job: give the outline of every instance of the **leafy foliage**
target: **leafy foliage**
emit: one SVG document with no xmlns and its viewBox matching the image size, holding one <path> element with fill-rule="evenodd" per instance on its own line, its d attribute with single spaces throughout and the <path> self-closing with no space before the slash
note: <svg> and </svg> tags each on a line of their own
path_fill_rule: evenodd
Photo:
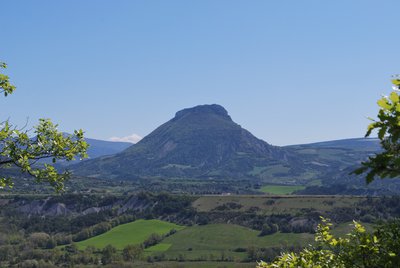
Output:
<svg viewBox="0 0 400 268">
<path fill-rule="evenodd" d="M 76 130 L 73 135 L 67 136 L 57 130 L 57 125 L 53 124 L 49 119 L 40 119 L 38 124 L 34 129 L 34 138 L 29 137 L 28 131 L 19 129 L 11 125 L 8 120 L 0 124 L 0 168 L 17 167 L 23 172 L 27 173 L 35 177 L 38 182 L 47 182 L 58 192 L 63 190 L 64 182 L 70 175 L 68 171 L 59 173 L 51 163 L 39 164 L 38 161 L 45 158 L 51 158 L 53 165 L 58 160 L 63 159 L 69 161 L 74 160 L 76 155 L 82 158 L 87 157 L 86 151 L 88 146 L 84 139 L 83 130 Z M 10 83 L 8 76 L 0 73 L 0 92 L 6 96 L 10 94 L 15 90 L 15 86 Z M 13 182 L 12 178 L 0 174 L 0 187 L 13 187 Z M 0 69 L 6 69 L 6 64 L 0 63 Z"/>
<path fill-rule="evenodd" d="M 314 267 L 323 268 L 336 267 L 340 268 L 349 267 L 400 267 L 400 244 L 399 240 L 400 232 L 400 222 L 398 219 L 381 225 L 372 233 L 368 233 L 362 225 L 354 221 L 354 230 L 344 238 L 337 238 L 332 235 L 330 231 L 332 224 L 325 219 L 322 219 L 322 224 L 318 225 L 317 233 L 315 238 L 316 246 L 310 246 L 299 253 L 283 253 L 278 259 L 271 263 L 267 263 L 262 261 L 258 264 L 258 268 L 287 267 Z M 354 171 L 355 174 L 361 174 L 367 172 L 366 182 L 371 183 L 377 175 L 382 178 L 392 178 L 400 176 L 400 96 L 398 92 L 400 88 L 400 79 L 393 79 L 394 91 L 387 97 L 385 96 L 377 102 L 380 107 L 377 120 L 370 119 L 373 121 L 368 127 L 366 137 L 370 136 L 373 130 L 378 130 L 378 135 L 383 151 L 368 159 L 368 161 L 362 163 L 362 167 Z"/>
<path fill-rule="evenodd" d="M 379 105 L 380 109 L 378 113 L 378 120 L 370 119 L 373 121 L 369 126 L 365 136 L 368 137 L 374 130 L 378 130 L 378 137 L 380 140 L 383 151 L 369 158 L 368 161 L 362 163 L 362 167 L 354 171 L 355 174 L 360 174 L 367 172 L 366 180 L 368 184 L 373 181 L 376 176 L 383 178 L 394 178 L 400 175 L 400 97 L 399 93 L 400 85 L 400 79 L 397 78 L 392 80 L 394 92 L 393 90 L 390 95 L 382 97 L 377 103 Z"/>
<path fill-rule="evenodd" d="M 143 248 L 139 245 L 127 245 L 123 250 L 122 254 L 125 261 L 128 261 L 133 262 L 133 261 L 138 259 L 142 256 L 143 252 Z"/>
<path fill-rule="evenodd" d="M 399 239 L 400 223 L 398 219 L 385 224 L 380 225 L 373 233 L 368 233 L 365 228 L 359 223 L 354 221 L 354 229 L 345 238 L 335 237 L 331 232 L 332 225 L 328 220 L 323 218 L 321 223 L 318 227 L 315 238 L 316 246 L 311 246 L 298 253 L 283 253 L 278 259 L 271 263 L 262 262 L 258 263 L 258 268 L 270 268 L 283 267 L 281 268 L 300 267 L 331 268 L 334 267 L 340 268 L 351 267 L 399 267 L 400 263 L 400 243 Z"/>
<path fill-rule="evenodd" d="M 15 86 L 10 83 L 9 78 L 7 75 L 3 74 L 0 72 L 0 93 L 3 93 L 6 97 L 9 93 L 10 94 L 15 90 Z M 2 69 L 6 69 L 7 68 L 7 64 L 2 62 L 0 62 L 0 70 Z"/>
</svg>

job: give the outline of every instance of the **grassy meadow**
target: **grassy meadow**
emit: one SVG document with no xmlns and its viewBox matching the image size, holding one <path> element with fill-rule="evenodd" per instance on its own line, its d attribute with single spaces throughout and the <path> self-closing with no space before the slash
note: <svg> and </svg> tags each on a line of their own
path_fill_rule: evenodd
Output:
<svg viewBox="0 0 400 268">
<path fill-rule="evenodd" d="M 279 232 L 259 237 L 260 231 L 233 224 L 221 223 L 215 223 L 203 225 L 181 226 L 161 220 L 139 220 L 126 224 L 120 225 L 101 235 L 76 243 L 79 249 L 83 249 L 90 245 L 100 249 L 110 244 L 120 250 L 129 244 L 139 244 L 144 242 L 152 233 L 163 235 L 174 229 L 178 231 L 166 237 L 159 243 L 154 246 L 145 249 L 144 257 L 157 260 L 153 267 L 251 267 L 246 263 L 240 263 L 248 261 L 252 248 L 286 248 L 292 246 L 303 246 L 313 243 L 315 234 L 305 233 L 283 233 Z M 243 212 L 257 208 L 256 213 L 263 215 L 286 213 L 297 215 L 304 209 L 313 209 L 321 212 L 330 211 L 337 207 L 352 207 L 365 197 L 347 196 L 309 196 L 287 195 L 274 195 L 211 196 L 201 196 L 191 204 L 199 212 L 217 212 L 226 213 L 218 207 L 225 207 L 227 211 Z M 335 226 L 333 233 L 338 236 L 349 232 L 351 228 L 351 222 Z M 144 267 L 147 265 L 144 261 L 140 267 Z M 254 267 L 255 263 L 250 263 Z M 282 187 L 279 191 L 283 192 Z"/>
<path fill-rule="evenodd" d="M 160 247 L 166 249 L 163 253 L 167 259 L 177 259 L 182 258 L 186 260 L 212 260 L 217 261 L 223 258 L 227 258 L 233 261 L 243 261 L 246 257 L 246 252 L 236 252 L 240 249 L 247 249 L 251 247 L 261 247 L 265 248 L 272 247 L 278 247 L 290 245 L 305 245 L 313 242 L 313 235 L 306 233 L 297 234 L 291 233 L 277 233 L 261 237 L 258 236 L 259 231 L 254 230 L 240 226 L 231 224 L 210 224 L 206 225 L 194 226 L 185 228 L 170 236 L 165 238 L 161 243 L 146 250 L 147 251 L 157 252 Z"/>
<path fill-rule="evenodd" d="M 218 262 L 225 260 L 239 262 L 246 259 L 247 253 L 237 249 L 247 249 L 253 247 L 279 247 L 291 245 L 305 245 L 313 242 L 313 235 L 306 233 L 297 234 L 291 233 L 277 233 L 261 237 L 258 236 L 259 232 L 242 226 L 230 224 L 212 224 L 186 227 L 159 220 L 139 220 L 118 226 L 103 234 L 76 243 L 79 249 L 84 249 L 88 246 L 93 246 L 100 249 L 110 244 L 121 251 L 127 244 L 139 244 L 145 241 L 152 233 L 165 234 L 174 228 L 177 232 L 163 239 L 159 244 L 145 249 L 146 256 L 154 256 L 162 254 L 166 260 L 176 260 L 183 259 L 187 261 L 196 261 L 196 264 L 181 267 L 211 267 Z M 238 265 L 234 263 L 227 263 L 222 266 L 215 266 L 216 267 L 248 267 Z"/>
<path fill-rule="evenodd" d="M 232 211 L 239 211 L 243 212 L 255 207 L 257 207 L 260 214 L 287 213 L 294 214 L 304 209 L 314 209 L 318 211 L 330 211 L 337 207 L 353 207 L 358 202 L 366 198 L 365 197 L 349 196 L 300 196 L 298 195 L 282 196 L 252 195 L 247 196 L 202 196 L 193 202 L 193 207 L 197 210 L 203 212 L 209 212 L 216 209 L 217 207 L 232 203 L 239 204 L 238 208 L 232 209 Z"/>
<path fill-rule="evenodd" d="M 296 191 L 299 190 L 305 189 L 305 187 L 303 186 L 297 186 L 279 185 L 265 185 L 267 186 L 263 186 L 260 190 L 265 193 L 273 194 L 278 195 L 284 195 L 291 194 Z"/>
<path fill-rule="evenodd" d="M 97 248 L 103 248 L 109 244 L 112 245 L 118 249 L 122 249 L 129 244 L 139 244 L 145 241 L 151 234 L 156 233 L 162 235 L 167 233 L 173 229 L 177 230 L 181 230 L 186 227 L 181 226 L 171 223 L 163 221 L 157 220 L 137 220 L 130 223 L 120 225 L 103 234 L 96 236 L 86 240 L 82 241 L 76 243 L 79 249 L 83 249 L 89 246 L 93 246 Z"/>
</svg>

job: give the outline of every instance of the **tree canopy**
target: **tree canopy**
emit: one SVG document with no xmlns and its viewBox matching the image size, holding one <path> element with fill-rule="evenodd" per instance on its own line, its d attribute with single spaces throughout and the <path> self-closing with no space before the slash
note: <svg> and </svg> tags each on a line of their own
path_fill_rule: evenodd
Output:
<svg viewBox="0 0 400 268">
<path fill-rule="evenodd" d="M 36 178 L 36 182 L 47 182 L 58 192 L 63 190 L 65 180 L 69 178 L 70 174 L 68 171 L 58 172 L 54 165 L 57 161 L 62 159 L 68 161 L 74 160 L 76 156 L 83 158 L 87 157 L 87 152 L 88 145 L 84 139 L 83 130 L 75 130 L 72 135 L 66 135 L 57 130 L 58 125 L 52 123 L 50 119 L 39 119 L 38 125 L 33 128 L 33 133 L 23 129 L 19 129 L 7 120 L 0 123 L 0 187 L 12 187 L 14 183 L 13 177 L 4 175 L 4 169 L 13 167 Z M 0 63 L 0 94 L 4 94 L 5 97 L 13 93 L 16 88 L 10 81 L 8 76 L 2 73 L 8 66 L 4 63 Z M 42 162 L 39 160 L 49 158 L 51 161 Z"/>
<path fill-rule="evenodd" d="M 367 161 L 363 162 L 361 167 L 353 172 L 356 174 L 366 173 L 366 182 L 369 183 L 373 181 L 376 177 L 385 178 L 394 178 L 400 176 L 400 97 L 399 93 L 400 87 L 400 81 L 399 77 L 395 77 L 392 81 L 393 85 L 393 90 L 389 96 L 384 96 L 376 102 L 380 108 L 377 116 L 377 120 L 370 118 L 372 122 L 368 127 L 365 137 L 369 137 L 374 130 L 378 131 L 378 137 L 380 140 L 382 152 L 370 157 Z"/>
</svg>

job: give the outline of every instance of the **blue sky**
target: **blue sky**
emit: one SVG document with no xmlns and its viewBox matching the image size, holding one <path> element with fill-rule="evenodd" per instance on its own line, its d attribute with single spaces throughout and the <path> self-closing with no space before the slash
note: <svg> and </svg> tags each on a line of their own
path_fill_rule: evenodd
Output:
<svg viewBox="0 0 400 268">
<path fill-rule="evenodd" d="M 31 126 L 40 118 L 50 118 L 60 125 L 60 130 L 69 132 L 78 128 L 84 129 L 88 137 L 103 139 L 136 135 L 145 136 L 161 124 L 173 117 L 176 111 L 197 105 L 215 103 L 223 105 L 235 121 L 261 139 L 276 145 L 294 144 L 363 136 L 369 122 L 365 117 L 377 115 L 376 99 L 390 92 L 390 75 L 400 72 L 398 22 L 399 1 L 308 1 L 221 1 L 102 1 L 96 0 L 70 1 L 2 1 L 0 60 L 9 63 L 7 73 L 18 87 L 16 93 L 0 100 L 1 117 L 22 126 L 28 118 Z"/>
</svg>

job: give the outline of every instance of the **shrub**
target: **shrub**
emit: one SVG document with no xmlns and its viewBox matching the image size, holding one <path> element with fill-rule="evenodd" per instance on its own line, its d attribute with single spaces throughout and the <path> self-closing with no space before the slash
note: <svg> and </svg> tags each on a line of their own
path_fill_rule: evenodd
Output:
<svg viewBox="0 0 400 268">
<path fill-rule="evenodd" d="M 322 219 L 322 223 L 318 225 L 315 240 L 317 242 L 316 246 L 310 246 L 298 253 L 284 253 L 272 263 L 267 263 L 262 261 L 258 264 L 257 268 L 302 267 L 308 267 L 329 268 L 334 267 L 338 268 L 359 267 L 400 267 L 400 220 L 395 220 L 379 225 L 373 233 L 368 233 L 362 225 L 354 221 L 354 228 L 351 233 L 347 234 L 345 238 L 336 238 L 331 233 L 331 228 L 332 224 L 326 219 Z"/>
</svg>

